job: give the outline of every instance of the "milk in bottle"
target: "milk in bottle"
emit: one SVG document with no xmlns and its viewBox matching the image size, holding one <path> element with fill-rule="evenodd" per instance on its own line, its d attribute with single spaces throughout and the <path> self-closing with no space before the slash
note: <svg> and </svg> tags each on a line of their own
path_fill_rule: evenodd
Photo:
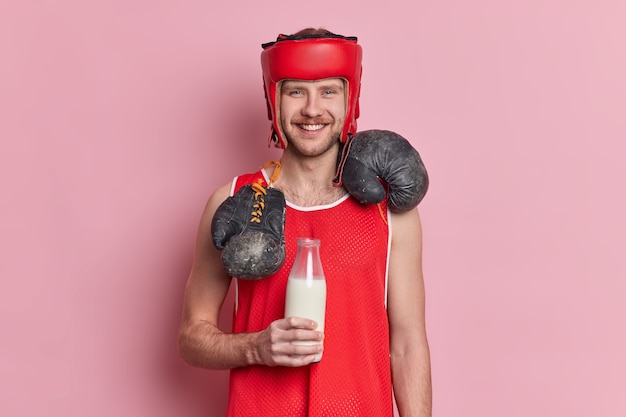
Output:
<svg viewBox="0 0 626 417">
<path fill-rule="evenodd" d="M 309 238 L 299 238 L 297 254 L 288 279 L 286 295 L 285 317 L 301 317 L 311 319 L 318 323 L 317 331 L 324 332 L 326 300 L 326 282 L 321 263 L 319 252 L 320 240 Z M 319 353 L 316 358 L 315 363 L 320 361 L 323 354 Z M 320 342 L 296 342 L 300 344 L 312 344 Z"/>
</svg>

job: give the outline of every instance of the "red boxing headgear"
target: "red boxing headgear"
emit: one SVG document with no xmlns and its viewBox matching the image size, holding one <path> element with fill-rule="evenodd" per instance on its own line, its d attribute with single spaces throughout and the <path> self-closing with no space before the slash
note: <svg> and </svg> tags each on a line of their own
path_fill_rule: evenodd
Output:
<svg viewBox="0 0 626 417">
<path fill-rule="evenodd" d="M 279 82 L 288 79 L 313 81 L 328 78 L 343 78 L 347 83 L 347 109 L 345 122 L 340 139 L 342 143 L 346 142 L 349 135 L 355 135 L 357 127 L 356 120 L 359 116 L 359 98 L 362 67 L 362 48 L 357 43 L 357 37 L 346 37 L 332 34 L 299 36 L 295 35 L 288 36 L 280 34 L 275 42 L 263 44 L 261 56 L 265 93 L 268 107 L 268 117 L 272 122 L 272 132 L 269 142 L 280 148 L 284 148 L 286 143 L 280 124 L 277 86 Z"/>
</svg>

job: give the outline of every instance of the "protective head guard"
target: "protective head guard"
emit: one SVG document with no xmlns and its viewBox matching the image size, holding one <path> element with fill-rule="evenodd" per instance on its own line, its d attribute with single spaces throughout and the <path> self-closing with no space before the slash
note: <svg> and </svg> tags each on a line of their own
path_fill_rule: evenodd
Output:
<svg viewBox="0 0 626 417">
<path fill-rule="evenodd" d="M 357 38 L 332 34 L 314 35 L 284 35 L 280 34 L 275 42 L 266 43 L 262 45 L 263 50 L 261 56 L 265 94 L 268 107 L 268 117 L 272 122 L 272 130 L 269 142 L 280 148 L 285 148 L 286 141 L 280 125 L 279 104 L 279 83 L 285 79 L 306 80 L 312 81 L 328 78 L 343 78 L 347 84 L 347 108 L 345 122 L 340 139 L 342 143 L 346 142 L 349 135 L 355 135 L 357 127 L 356 120 L 359 116 L 359 98 L 362 67 L 362 48 L 357 43 Z"/>
</svg>

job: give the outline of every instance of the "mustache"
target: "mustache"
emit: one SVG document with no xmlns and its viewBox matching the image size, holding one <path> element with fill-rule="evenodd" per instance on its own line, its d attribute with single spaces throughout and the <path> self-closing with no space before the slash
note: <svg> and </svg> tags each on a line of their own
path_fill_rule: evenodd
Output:
<svg viewBox="0 0 626 417">
<path fill-rule="evenodd" d="M 330 124 L 334 123 L 334 119 L 327 118 L 321 117 L 316 117 L 312 118 L 300 118 L 292 119 L 292 123 L 295 124 Z"/>
</svg>

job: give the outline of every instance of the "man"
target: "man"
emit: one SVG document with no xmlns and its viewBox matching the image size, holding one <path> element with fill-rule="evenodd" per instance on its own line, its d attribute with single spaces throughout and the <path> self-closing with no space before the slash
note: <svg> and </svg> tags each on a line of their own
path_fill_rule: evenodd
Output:
<svg viewBox="0 0 626 417">
<path fill-rule="evenodd" d="M 421 227 L 417 208 L 394 212 L 388 209 L 388 198 L 377 204 L 362 204 L 335 183 L 341 151 L 355 134 L 361 71 L 361 49 L 355 38 L 339 36 L 324 30 L 307 29 L 290 36 L 281 35 L 275 42 L 263 45 L 262 63 L 268 107 L 272 121 L 272 142 L 285 149 L 280 161 L 256 173 L 243 175 L 220 188 L 210 198 L 200 221 L 194 261 L 186 289 L 179 344 L 182 357 L 191 365 L 213 369 L 231 369 L 228 416 L 392 416 L 392 386 L 401 417 L 431 415 L 430 363 L 424 316 L 424 289 L 421 260 Z M 231 282 L 215 240 L 215 219 L 223 215 L 225 202 L 237 201 L 228 217 L 234 217 L 251 183 L 263 186 L 255 197 L 271 191 L 285 197 L 284 229 L 277 232 L 279 241 L 284 241 L 284 262 L 268 277 L 249 279 L 235 278 L 236 298 L 232 334 L 217 328 L 219 312 Z M 283 317 L 286 281 L 295 256 L 297 236 L 319 238 L 328 294 L 324 333 L 316 331 L 317 323 L 305 318 Z M 268 202 L 256 210 L 281 212 L 275 204 L 277 194 L 267 194 Z M 318 343 L 297 346 L 293 341 L 313 341 Z M 323 351 L 320 363 L 314 363 L 315 355 Z"/>
</svg>

